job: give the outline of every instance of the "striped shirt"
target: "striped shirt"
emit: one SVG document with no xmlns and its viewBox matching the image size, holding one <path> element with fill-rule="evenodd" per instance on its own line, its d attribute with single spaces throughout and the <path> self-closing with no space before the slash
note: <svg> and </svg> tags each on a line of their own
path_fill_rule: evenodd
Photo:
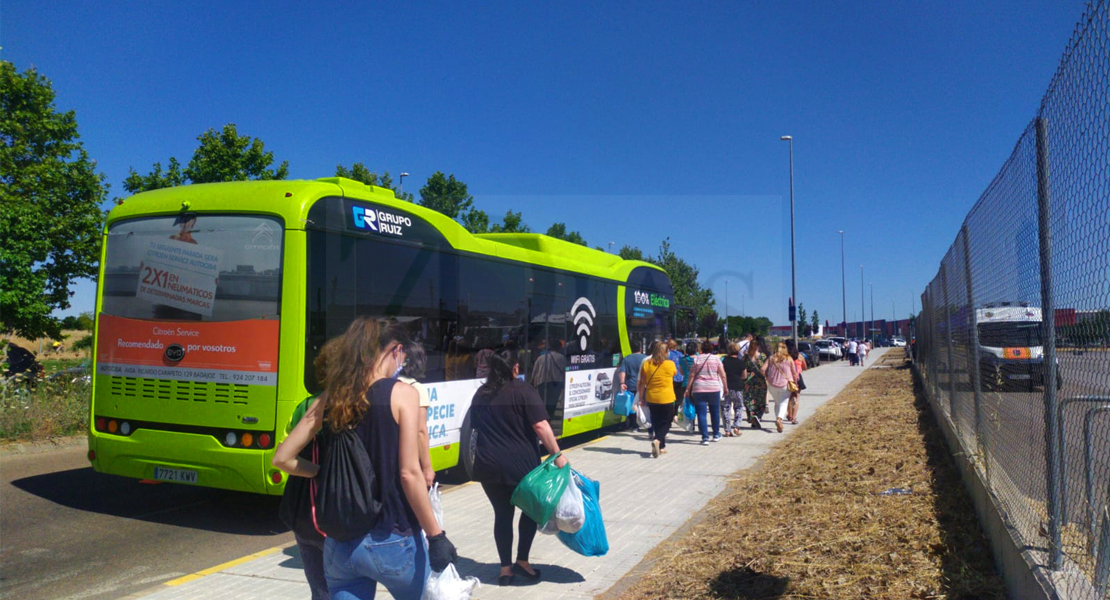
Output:
<svg viewBox="0 0 1110 600">
<path fill-rule="evenodd" d="M 719 372 L 721 365 L 720 359 L 714 354 L 698 354 L 694 359 L 694 364 L 691 368 L 691 372 L 693 379 L 691 393 L 719 392 L 722 391 L 722 383 L 720 379 Z"/>
</svg>

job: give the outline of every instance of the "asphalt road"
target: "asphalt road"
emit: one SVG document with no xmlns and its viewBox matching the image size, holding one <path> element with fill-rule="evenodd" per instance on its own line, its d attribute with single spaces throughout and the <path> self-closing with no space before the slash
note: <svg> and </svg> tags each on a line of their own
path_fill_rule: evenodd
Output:
<svg viewBox="0 0 1110 600">
<path fill-rule="evenodd" d="M 980 419 L 983 425 L 983 442 L 988 454 L 993 478 L 1004 473 L 1023 497 L 1038 503 L 1045 503 L 1046 495 L 1044 389 L 1038 386 L 1032 390 L 1012 390 L 981 393 Z M 1069 522 L 1086 524 L 1088 500 L 1085 488 L 1084 420 L 1088 410 L 1098 404 L 1069 403 L 1064 410 L 1067 518 Z M 1110 401 L 1110 352 L 1060 352 L 1059 370 L 1064 382 L 1058 400 L 1083 396 L 1104 396 Z M 1096 507 L 1107 504 L 1110 485 L 1110 412 L 1104 412 L 1091 420 L 1092 458 L 1091 466 L 1095 484 L 1092 499 Z M 963 358 L 956 354 L 955 391 L 950 413 L 956 418 L 961 437 L 972 441 L 975 416 L 974 394 L 968 381 Z M 938 378 L 946 396 L 948 391 L 948 373 L 941 372 Z M 996 488 L 1005 503 L 1021 502 L 1021 498 L 1008 498 L 1003 488 Z M 1036 528 L 1037 524 L 1024 523 L 1023 529 Z"/>
<path fill-rule="evenodd" d="M 1 598 L 94 599 L 120 598 L 166 581 L 294 540 L 277 517 L 279 499 L 175 484 L 147 485 L 130 479 L 97 474 L 88 465 L 84 443 L 74 447 L 32 454 L 0 456 L 0 593 Z"/>
</svg>

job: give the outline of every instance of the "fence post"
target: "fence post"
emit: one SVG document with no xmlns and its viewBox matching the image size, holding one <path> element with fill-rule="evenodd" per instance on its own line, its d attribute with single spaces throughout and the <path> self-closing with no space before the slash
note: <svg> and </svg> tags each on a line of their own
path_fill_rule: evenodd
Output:
<svg viewBox="0 0 1110 600">
<path fill-rule="evenodd" d="M 1045 434 L 1047 527 L 1050 537 L 1050 569 L 1059 570 L 1061 563 L 1061 496 L 1060 465 L 1064 458 L 1058 428 L 1057 415 L 1055 313 L 1053 281 L 1050 180 L 1047 132 L 1047 121 L 1042 117 L 1036 117 L 1035 122 L 1038 226 L 1038 239 L 1040 262 L 1040 274 L 1044 377 L 1044 410 Z"/>
<path fill-rule="evenodd" d="M 984 466 L 988 487 L 990 483 L 990 470 L 988 457 L 984 449 L 982 429 L 981 410 L 981 375 L 979 365 L 979 345 L 977 329 L 977 316 L 974 292 L 972 282 L 968 228 L 966 222 L 961 228 L 965 283 L 967 297 L 970 343 L 968 350 L 968 365 L 969 377 L 974 396 L 974 406 L 975 418 L 974 427 L 977 449 Z"/>
<path fill-rule="evenodd" d="M 952 344 L 953 344 L 952 313 L 948 287 L 947 269 L 942 261 L 941 270 L 941 279 L 943 291 L 945 330 L 947 353 L 948 400 L 949 408 L 949 413 L 952 419 L 956 433 L 959 434 L 961 429 L 958 416 L 955 410 L 955 369 Z"/>
</svg>

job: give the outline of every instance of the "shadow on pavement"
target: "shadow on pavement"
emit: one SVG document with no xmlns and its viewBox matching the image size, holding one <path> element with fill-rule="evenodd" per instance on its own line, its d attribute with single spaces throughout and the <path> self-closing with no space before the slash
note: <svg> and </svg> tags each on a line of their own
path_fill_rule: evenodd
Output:
<svg viewBox="0 0 1110 600">
<path fill-rule="evenodd" d="M 945 588 L 940 595 L 950 598 L 1002 598 L 1004 588 L 995 571 L 991 552 L 977 519 L 972 502 L 966 491 L 943 434 L 918 378 L 914 377 L 914 407 L 917 413 L 917 426 L 925 447 L 935 510 L 942 541 L 933 546 L 933 553 L 941 560 Z"/>
<path fill-rule="evenodd" d="M 592 446 L 583 448 L 582 451 L 589 452 L 595 452 L 611 454 L 629 455 L 650 456 L 650 452 L 643 452 L 619 448 L 606 448 Z"/>
<path fill-rule="evenodd" d="M 456 565 L 459 575 L 463 577 L 477 577 L 485 585 L 497 586 L 500 572 L 500 564 L 482 563 L 460 556 Z M 576 571 L 560 566 L 533 562 L 530 566 L 541 571 L 541 581 L 564 584 L 577 583 L 585 581 L 584 577 Z M 525 587 L 532 582 L 524 581 L 522 577 L 516 576 L 514 587 Z M 493 545 L 492 534 L 489 544 Z"/>
<path fill-rule="evenodd" d="M 69 508 L 111 516 L 236 535 L 271 535 L 288 531 L 278 517 L 279 497 L 167 483 L 155 485 L 140 483 L 134 479 L 97 473 L 90 467 L 33 476 L 11 481 L 12 486 L 27 493 Z"/>
<path fill-rule="evenodd" d="M 710 582 L 710 590 L 717 597 L 740 600 L 757 599 L 768 600 L 782 597 L 789 583 L 789 578 L 770 575 L 758 572 L 748 567 L 738 567 L 721 573 Z"/>
</svg>

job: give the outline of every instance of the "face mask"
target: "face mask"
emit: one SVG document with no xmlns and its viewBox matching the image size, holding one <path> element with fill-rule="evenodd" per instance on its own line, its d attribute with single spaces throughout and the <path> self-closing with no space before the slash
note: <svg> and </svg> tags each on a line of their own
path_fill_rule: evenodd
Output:
<svg viewBox="0 0 1110 600">
<path fill-rule="evenodd" d="M 395 363 L 397 365 L 391 377 L 394 379 L 398 378 L 402 371 L 404 367 L 404 362 L 400 363 Z M 396 362 L 396 349 L 394 352 L 395 360 Z"/>
</svg>

